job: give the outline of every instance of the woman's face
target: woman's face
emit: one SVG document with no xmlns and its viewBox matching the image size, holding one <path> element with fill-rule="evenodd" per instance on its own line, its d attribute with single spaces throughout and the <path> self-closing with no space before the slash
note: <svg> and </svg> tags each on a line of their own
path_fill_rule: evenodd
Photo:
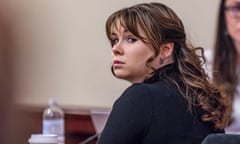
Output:
<svg viewBox="0 0 240 144">
<path fill-rule="evenodd" d="M 146 66 L 146 62 L 150 57 L 154 55 L 153 49 L 152 49 L 150 44 L 147 44 L 127 30 L 119 24 L 118 23 L 116 29 L 114 29 L 112 33 L 111 38 L 113 45 L 112 49 L 113 69 L 115 76 L 121 79 L 127 80 L 128 81 L 132 83 L 143 82 L 146 77 L 148 77 L 152 70 Z M 142 37 L 146 38 L 145 34 L 139 28 L 139 32 Z"/>
<path fill-rule="evenodd" d="M 226 0 L 225 3 L 225 15 L 227 31 L 228 33 L 234 41 L 235 45 L 236 43 L 240 44 L 240 0 Z"/>
</svg>

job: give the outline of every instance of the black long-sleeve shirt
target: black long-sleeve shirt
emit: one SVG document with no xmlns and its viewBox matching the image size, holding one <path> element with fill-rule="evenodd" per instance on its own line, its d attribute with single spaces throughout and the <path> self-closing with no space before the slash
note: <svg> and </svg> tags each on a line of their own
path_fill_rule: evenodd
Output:
<svg viewBox="0 0 240 144">
<path fill-rule="evenodd" d="M 143 83 L 134 84 L 125 90 L 125 91 L 114 104 L 106 125 L 99 139 L 98 144 L 200 144 L 204 137 L 211 133 L 224 132 L 221 130 L 214 129 L 213 124 L 202 122 L 199 117 L 199 110 L 195 107 L 191 113 L 190 111 L 186 100 L 173 83 L 166 79 L 162 79 L 158 74 L 163 71 L 160 70 L 151 78 Z M 181 81 L 179 78 L 174 65 L 169 65 L 161 69 L 164 69 L 173 74 L 173 75 L 177 82 L 182 86 Z"/>
</svg>

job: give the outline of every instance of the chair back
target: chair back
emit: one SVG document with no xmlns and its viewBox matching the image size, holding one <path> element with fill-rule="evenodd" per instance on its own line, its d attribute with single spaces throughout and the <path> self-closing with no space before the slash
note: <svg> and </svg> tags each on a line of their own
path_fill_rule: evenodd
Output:
<svg viewBox="0 0 240 144">
<path fill-rule="evenodd" d="M 204 139 L 201 144 L 240 144 L 240 135 L 236 134 L 223 134 L 217 133 L 219 134 L 210 134 L 206 137 Z"/>
</svg>

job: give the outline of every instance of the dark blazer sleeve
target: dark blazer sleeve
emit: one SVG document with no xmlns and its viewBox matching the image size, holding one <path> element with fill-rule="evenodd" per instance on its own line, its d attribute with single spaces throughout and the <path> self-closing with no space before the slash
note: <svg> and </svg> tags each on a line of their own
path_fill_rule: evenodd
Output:
<svg viewBox="0 0 240 144">
<path fill-rule="evenodd" d="M 114 104 L 111 112 L 107 122 L 103 131 L 98 141 L 98 144 L 136 144 L 141 142 L 141 138 L 147 131 L 151 121 L 152 113 L 152 99 L 149 92 L 148 93 L 148 88 L 142 84 L 134 84 L 128 88 L 119 98 Z"/>
</svg>

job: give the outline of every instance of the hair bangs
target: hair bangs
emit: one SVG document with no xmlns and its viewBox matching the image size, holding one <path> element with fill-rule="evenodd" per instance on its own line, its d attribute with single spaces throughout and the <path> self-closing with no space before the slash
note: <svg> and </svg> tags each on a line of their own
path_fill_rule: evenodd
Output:
<svg viewBox="0 0 240 144">
<path fill-rule="evenodd" d="M 137 37 L 142 38 L 140 34 L 139 33 L 138 29 L 140 21 L 140 19 L 137 15 L 137 12 L 131 9 L 124 9 L 119 11 L 118 11 L 110 16 L 107 20 L 106 25 L 106 33 L 109 40 L 111 40 L 111 37 L 114 32 L 119 30 L 119 26 L 121 26 L 126 30 L 127 30 Z"/>
</svg>

